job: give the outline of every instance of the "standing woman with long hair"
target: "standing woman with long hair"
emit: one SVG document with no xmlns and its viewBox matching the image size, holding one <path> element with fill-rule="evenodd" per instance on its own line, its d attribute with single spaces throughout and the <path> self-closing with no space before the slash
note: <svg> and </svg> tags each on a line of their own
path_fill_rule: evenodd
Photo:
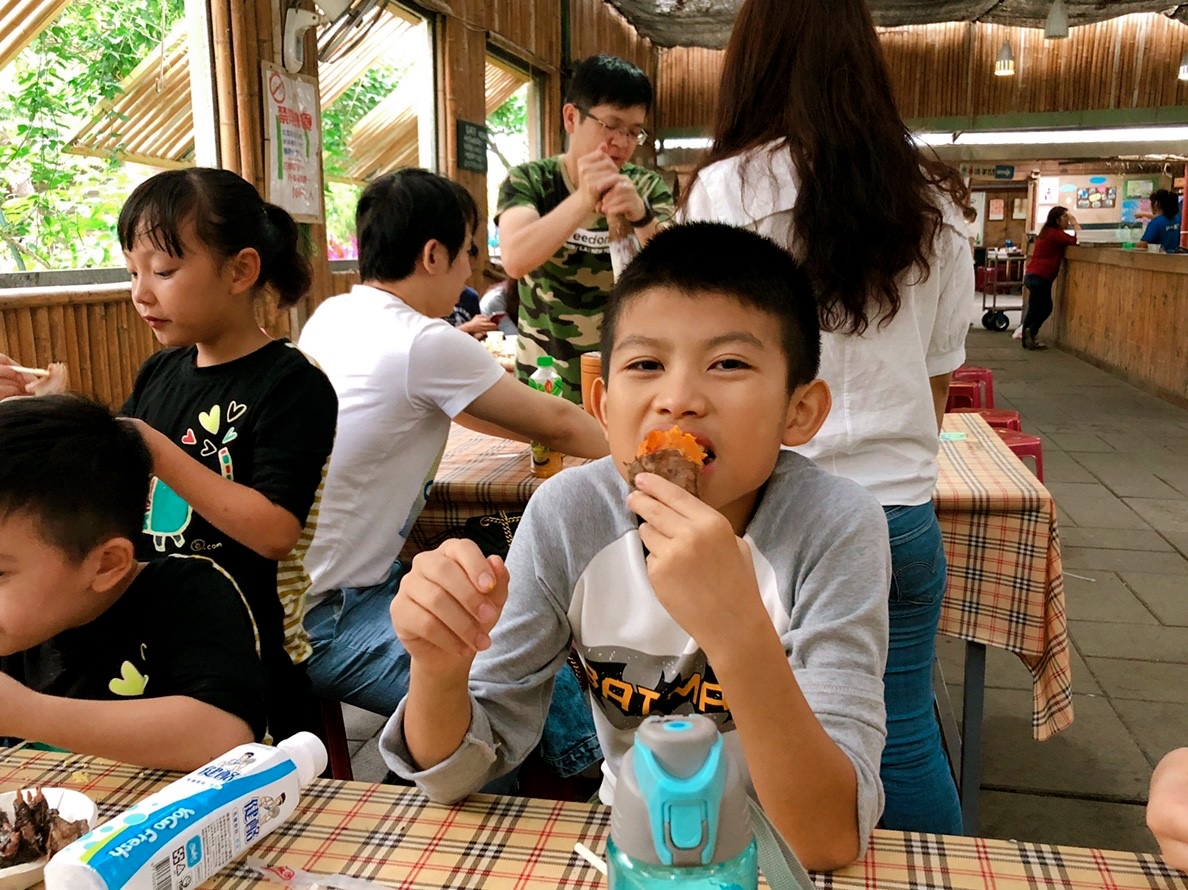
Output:
<svg viewBox="0 0 1188 890">
<path fill-rule="evenodd" d="M 1029 350 L 1045 349 L 1046 345 L 1038 343 L 1036 338 L 1040 328 L 1053 311 L 1052 291 L 1053 283 L 1059 272 L 1067 247 L 1076 244 L 1080 226 L 1076 219 L 1065 207 L 1057 206 L 1052 208 L 1036 239 L 1025 273 L 1023 284 L 1028 292 L 1027 306 L 1021 323 L 1023 348 Z"/>
<path fill-rule="evenodd" d="M 919 152 L 895 106 L 887 70 L 870 14 L 863 0 L 748 0 L 741 9 L 726 53 L 709 155 L 698 169 L 682 210 L 686 219 L 714 219 L 750 228 L 783 244 L 803 265 L 816 287 L 823 331 L 820 373 L 833 393 L 833 408 L 817 436 L 800 450 L 827 470 L 860 482 L 879 497 L 888 519 L 893 568 L 890 596 L 890 643 L 885 679 L 888 736 L 880 770 L 886 796 L 883 824 L 892 829 L 961 833 L 960 807 L 934 715 L 931 671 L 947 569 L 932 502 L 941 422 L 951 373 L 963 363 L 973 295 L 973 268 L 962 211 L 968 193 L 954 170 Z"/>
</svg>

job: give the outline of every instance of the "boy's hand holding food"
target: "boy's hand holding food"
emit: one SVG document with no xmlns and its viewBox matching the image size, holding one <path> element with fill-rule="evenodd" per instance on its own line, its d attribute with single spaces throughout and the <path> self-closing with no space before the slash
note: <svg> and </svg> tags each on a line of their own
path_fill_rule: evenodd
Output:
<svg viewBox="0 0 1188 890">
<path fill-rule="evenodd" d="M 434 550 L 417 555 L 391 606 L 391 618 L 397 635 L 419 669 L 429 673 L 466 678 L 476 654 L 490 646 L 489 634 L 500 616 L 508 595 L 509 574 L 502 560 L 498 556 L 486 557 L 471 540 L 453 539 Z"/>
<path fill-rule="evenodd" d="M 741 646 L 754 637 L 754 627 L 771 623 L 761 603 L 749 546 L 735 534 L 729 520 L 688 491 L 654 473 L 642 471 L 634 479 L 636 489 L 628 497 L 628 507 L 644 521 L 639 530 L 643 543 L 648 550 L 647 571 L 657 598 L 678 624 L 700 644 L 712 661 L 716 650 Z"/>
<path fill-rule="evenodd" d="M 46 369 L 26 368 L 19 365 L 6 355 L 0 353 L 0 400 L 16 396 L 57 394 L 67 392 L 68 380 L 67 365 L 59 362 L 50 363 Z"/>
</svg>

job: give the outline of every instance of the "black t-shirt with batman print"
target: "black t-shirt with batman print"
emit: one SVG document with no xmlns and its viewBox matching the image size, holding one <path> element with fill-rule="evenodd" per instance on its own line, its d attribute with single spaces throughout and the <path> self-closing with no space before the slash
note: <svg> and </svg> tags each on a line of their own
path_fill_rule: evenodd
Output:
<svg viewBox="0 0 1188 890">
<path fill-rule="evenodd" d="M 133 392 L 120 413 L 145 421 L 214 472 L 257 491 L 295 516 L 304 526 L 333 443 L 337 414 L 337 397 L 327 377 L 287 340 L 276 340 L 239 359 L 209 367 L 197 367 L 195 347 L 168 349 L 151 356 L 140 369 Z M 219 531 L 160 480 L 154 478 L 142 537 L 136 552 L 141 560 L 172 553 L 208 556 L 224 567 L 238 581 L 259 623 L 267 658 L 282 644 L 283 611 L 277 595 L 277 562 L 258 554 Z"/>
<path fill-rule="evenodd" d="M 109 609 L 87 625 L 63 632 L 38 646 L 0 659 L 0 670 L 39 693 L 76 699 L 117 700 L 138 697 L 187 696 L 239 717 L 249 725 L 256 739 L 263 739 L 266 723 L 264 670 L 257 653 L 250 613 L 236 585 L 208 559 L 175 557 L 148 562 L 118 600 Z"/>
</svg>

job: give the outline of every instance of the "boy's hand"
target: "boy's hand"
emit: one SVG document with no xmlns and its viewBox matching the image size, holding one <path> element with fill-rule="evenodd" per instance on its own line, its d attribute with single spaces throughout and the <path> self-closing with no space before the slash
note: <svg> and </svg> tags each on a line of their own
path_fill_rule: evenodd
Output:
<svg viewBox="0 0 1188 890">
<path fill-rule="evenodd" d="M 1181 748 L 1168 753 L 1156 767 L 1152 776 L 1146 816 L 1147 824 L 1159 844 L 1163 857 L 1168 864 L 1182 871 L 1188 870 L 1188 748 Z"/>
<path fill-rule="evenodd" d="M 640 536 L 649 553 L 647 560 L 648 574 L 659 601 L 679 625 L 712 657 L 719 645 L 733 645 L 749 639 L 756 622 L 769 622 L 761 603 L 749 546 L 735 534 L 727 518 L 685 490 L 653 473 L 640 473 L 635 480 L 636 490 L 628 496 L 628 507 L 645 521 L 640 527 Z"/>
<path fill-rule="evenodd" d="M 496 623 L 507 600 L 509 575 L 503 561 L 497 556 L 485 557 L 472 541 L 454 538 L 432 551 L 417 555 L 391 606 L 392 623 L 397 635 L 414 661 L 427 672 L 466 677 L 476 653 L 490 646 L 489 633 Z"/>
<path fill-rule="evenodd" d="M 618 167 L 601 144 L 597 149 L 579 158 L 577 162 L 578 174 L 578 189 L 591 213 L 595 210 L 609 189 L 614 186 L 621 175 Z"/>
<path fill-rule="evenodd" d="M 18 396 L 28 395 L 26 387 L 31 378 L 12 369 L 14 362 L 7 356 L 0 352 L 0 400 Z"/>
</svg>

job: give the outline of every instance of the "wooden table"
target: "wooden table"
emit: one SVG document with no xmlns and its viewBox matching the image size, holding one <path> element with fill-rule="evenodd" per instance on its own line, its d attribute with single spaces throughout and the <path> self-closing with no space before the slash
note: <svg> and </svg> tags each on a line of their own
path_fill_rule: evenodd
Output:
<svg viewBox="0 0 1188 890">
<path fill-rule="evenodd" d="M 604 856 L 610 810 L 598 805 L 476 795 L 451 808 L 433 804 L 413 788 L 318 780 L 307 789 L 293 818 L 252 848 L 251 854 L 269 863 L 324 874 L 347 874 L 405 890 L 436 888 L 602 888 L 605 880 L 572 851 L 577 840 Z M 1053 887 L 1065 890 L 1188 890 L 1188 877 L 1167 867 L 1156 856 L 995 840 L 875 831 L 865 858 L 847 868 L 813 877 L 820 890 L 997 890 Z M 104 819 L 114 816 L 171 779 L 171 775 L 87 757 L 21 750 L 0 750 L 0 791 L 33 786 L 68 786 L 94 798 Z M 278 887 L 261 879 L 244 865 L 231 865 L 203 886 L 225 890 Z"/>
<path fill-rule="evenodd" d="M 948 558 L 948 582 L 939 631 L 966 640 L 964 719 L 965 732 L 961 754 L 954 753 L 967 832 L 977 833 L 985 648 L 988 644 L 1017 654 L 1033 677 L 1033 736 L 1044 741 L 1072 723 L 1071 679 L 1056 509 L 1051 495 L 977 414 L 946 414 L 938 461 L 939 475 L 934 499 Z M 518 515 L 541 480 L 530 475 L 527 445 L 482 435 L 454 426 L 424 510 L 411 535 L 405 555 L 435 545 L 455 532 L 469 516 Z M 566 467 L 583 461 L 566 457 Z"/>
</svg>

